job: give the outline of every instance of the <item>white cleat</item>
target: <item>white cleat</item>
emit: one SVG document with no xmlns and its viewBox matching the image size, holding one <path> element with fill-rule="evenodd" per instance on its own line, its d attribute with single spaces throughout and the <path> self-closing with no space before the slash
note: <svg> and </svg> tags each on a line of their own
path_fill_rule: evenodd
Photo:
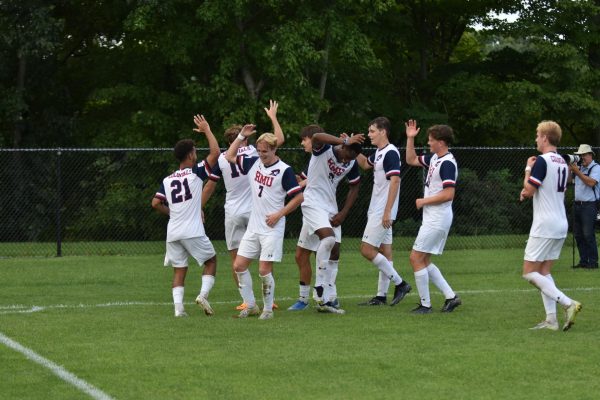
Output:
<svg viewBox="0 0 600 400">
<path fill-rule="evenodd" d="M 569 330 L 574 323 L 575 323 L 575 319 L 576 315 L 580 312 L 582 307 L 581 303 L 578 302 L 574 300 L 572 300 L 572 302 L 570 306 L 565 309 L 566 318 L 566 322 L 563 326 L 562 330 L 565 331 Z"/>
<path fill-rule="evenodd" d="M 188 314 L 184 311 L 178 311 L 180 312 L 175 312 L 175 317 L 178 318 L 183 318 L 188 317 Z"/>
<path fill-rule="evenodd" d="M 271 319 L 275 316 L 274 315 L 273 311 L 269 311 L 265 310 L 266 311 L 263 311 L 259 317 L 259 320 L 266 320 Z"/>
<path fill-rule="evenodd" d="M 552 322 L 544 320 L 533 327 L 528 329 L 533 330 L 539 330 L 546 329 L 554 331 L 558 331 L 559 327 L 559 325 L 557 321 Z"/>
<path fill-rule="evenodd" d="M 326 302 L 328 303 L 319 302 L 321 303 L 317 303 L 317 307 L 316 308 L 318 312 L 324 313 L 341 314 L 339 315 L 345 314 L 345 311 L 342 309 L 334 307 L 331 302 Z"/>
<path fill-rule="evenodd" d="M 201 295 L 198 295 L 195 301 L 203 310 L 206 315 L 210 316 L 214 315 L 214 312 L 210 304 L 206 298 Z"/>
<path fill-rule="evenodd" d="M 251 316 L 255 316 L 260 314 L 260 310 L 258 306 L 254 305 L 253 307 L 248 307 L 240 311 L 239 315 L 233 317 L 238 318 L 247 318 Z"/>
</svg>

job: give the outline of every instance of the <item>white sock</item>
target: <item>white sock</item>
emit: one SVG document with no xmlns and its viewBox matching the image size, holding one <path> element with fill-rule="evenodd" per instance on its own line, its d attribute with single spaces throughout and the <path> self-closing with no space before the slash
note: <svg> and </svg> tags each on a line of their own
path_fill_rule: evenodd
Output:
<svg viewBox="0 0 600 400">
<path fill-rule="evenodd" d="M 432 263 L 430 263 L 426 269 L 429 275 L 431 282 L 442 292 L 446 299 L 453 299 L 456 295 L 447 282 L 444 278 L 439 268 Z"/>
<path fill-rule="evenodd" d="M 431 307 L 431 303 L 429 287 L 429 274 L 426 268 L 421 270 L 414 272 L 415 281 L 420 298 L 420 304 L 426 307 Z"/>
<path fill-rule="evenodd" d="M 378 287 L 377 292 L 377 296 L 382 297 L 386 297 L 387 295 L 388 289 L 389 291 L 390 280 L 383 272 L 379 271 Z"/>
<path fill-rule="evenodd" d="M 334 301 L 337 297 L 337 290 L 336 281 L 338 270 L 339 264 L 339 260 L 329 260 L 329 267 L 328 269 L 329 273 L 328 282 L 330 291 L 329 292 L 329 301 Z"/>
<path fill-rule="evenodd" d="M 564 307 L 569 307 L 573 301 L 556 287 L 553 281 L 546 278 L 538 272 L 531 272 L 524 275 L 523 274 L 523 278 L 534 285 L 539 289 L 547 296 L 560 304 Z"/>
<path fill-rule="evenodd" d="M 183 303 L 184 292 L 184 288 L 183 286 L 179 286 L 177 287 L 173 287 L 172 290 L 172 295 L 174 304 L 175 312 L 179 313 L 183 312 L 184 308 Z"/>
<path fill-rule="evenodd" d="M 274 298 L 275 282 L 272 273 L 270 273 L 264 276 L 260 276 L 262 283 L 263 301 L 264 305 L 263 310 L 266 311 L 272 311 L 273 307 Z"/>
<path fill-rule="evenodd" d="M 238 277 L 239 287 L 240 294 L 242 298 L 244 303 L 246 303 L 249 308 L 253 307 L 257 304 L 254 296 L 252 284 L 252 278 L 249 270 L 241 272 L 236 272 Z"/>
<path fill-rule="evenodd" d="M 402 279 L 395 269 L 393 267 L 389 260 L 384 256 L 379 252 L 371 262 L 392 281 L 393 281 L 396 286 L 402 283 Z"/>
<path fill-rule="evenodd" d="M 316 267 L 315 289 L 323 288 L 323 290 L 320 297 L 318 292 L 317 294 L 318 300 L 327 299 L 324 292 L 327 290 L 328 273 L 329 257 L 330 259 L 331 250 L 335 244 L 335 238 L 331 236 L 321 239 L 316 252 L 316 261 L 317 269 Z"/>
<path fill-rule="evenodd" d="M 213 275 L 202 275 L 202 282 L 200 292 L 199 294 L 206 299 L 208 299 L 209 294 L 213 286 L 214 286 L 215 278 Z"/>
<path fill-rule="evenodd" d="M 310 285 L 305 285 L 299 284 L 299 300 L 304 302 L 307 303 L 308 303 L 310 292 Z"/>
<path fill-rule="evenodd" d="M 557 322 L 556 309 L 556 301 L 551 298 L 547 296 L 542 292 L 540 292 L 542 297 L 543 302 L 546 314 L 546 321 L 551 322 Z M 548 278 L 554 285 L 554 281 L 550 273 L 544 276 L 547 280 Z"/>
</svg>

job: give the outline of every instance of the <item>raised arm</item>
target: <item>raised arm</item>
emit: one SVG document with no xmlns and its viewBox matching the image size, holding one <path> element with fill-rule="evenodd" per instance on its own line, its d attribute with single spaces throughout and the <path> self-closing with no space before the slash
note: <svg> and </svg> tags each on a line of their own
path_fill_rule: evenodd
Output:
<svg viewBox="0 0 600 400">
<path fill-rule="evenodd" d="M 277 141 L 277 147 L 281 147 L 285 141 L 285 138 L 282 130 L 277 118 L 278 102 L 276 101 L 270 100 L 270 104 L 268 109 L 265 107 L 264 109 L 267 114 L 271 120 L 273 128 L 273 132 L 276 137 Z"/>
<path fill-rule="evenodd" d="M 225 154 L 225 157 L 228 162 L 235 163 L 237 158 L 237 152 L 240 146 L 245 139 L 255 133 L 255 125 L 251 124 L 248 124 L 243 127 L 238 136 L 236 140 L 233 141 L 228 149 Z"/>
<path fill-rule="evenodd" d="M 206 159 L 208 166 L 212 168 L 216 163 L 220 153 L 219 145 L 217 140 L 212 132 L 208 123 L 203 115 L 194 115 L 194 122 L 197 127 L 193 131 L 200 133 L 204 133 L 208 141 L 209 149 L 209 153 Z"/>
<path fill-rule="evenodd" d="M 416 153 L 414 143 L 414 139 L 420 131 L 420 128 L 417 128 L 417 124 L 415 120 L 409 120 L 405 125 L 407 138 L 406 151 L 406 164 L 413 166 L 421 166 Z"/>
<path fill-rule="evenodd" d="M 334 136 L 326 133 L 315 133 L 312 137 L 313 147 L 315 147 L 315 144 L 348 145 L 356 143 L 363 143 L 365 139 L 363 134 L 354 134 L 350 136 L 343 134 L 339 137 Z"/>
</svg>

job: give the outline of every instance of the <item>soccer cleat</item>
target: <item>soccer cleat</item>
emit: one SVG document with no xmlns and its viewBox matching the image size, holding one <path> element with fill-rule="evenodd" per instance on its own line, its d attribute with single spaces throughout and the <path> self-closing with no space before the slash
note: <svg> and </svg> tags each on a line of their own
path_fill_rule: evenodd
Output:
<svg viewBox="0 0 600 400">
<path fill-rule="evenodd" d="M 240 313 L 236 316 L 233 317 L 240 318 L 246 318 L 250 316 L 255 316 L 260 314 L 260 310 L 258 306 L 254 305 L 253 307 L 248 307 L 240 311 Z"/>
<path fill-rule="evenodd" d="M 200 295 L 198 295 L 195 301 L 203 310 L 206 315 L 210 316 L 214 315 L 214 312 L 208 301 L 204 296 Z"/>
<path fill-rule="evenodd" d="M 175 312 L 175 317 L 180 318 L 188 317 L 188 315 L 185 311 L 181 311 L 179 312 Z"/>
<path fill-rule="evenodd" d="M 432 308 L 430 307 L 426 307 L 419 303 L 417 307 L 412 310 L 411 309 L 411 313 L 416 314 L 428 314 L 432 312 Z"/>
<path fill-rule="evenodd" d="M 235 309 L 239 311 L 243 310 L 247 308 L 247 304 L 245 303 L 241 303 L 241 304 L 235 307 Z"/>
<path fill-rule="evenodd" d="M 412 288 L 411 287 L 406 281 L 402 281 L 399 285 L 396 285 L 394 292 L 394 296 L 389 306 L 393 306 L 397 304 L 410 292 Z"/>
<path fill-rule="evenodd" d="M 342 309 L 334 307 L 331 302 L 324 303 L 322 302 L 318 302 L 316 308 L 318 312 L 324 313 L 341 314 L 345 314 L 345 311 Z"/>
<path fill-rule="evenodd" d="M 287 310 L 294 311 L 300 311 L 304 310 L 309 307 L 308 303 L 298 300 L 298 301 L 288 308 Z"/>
<path fill-rule="evenodd" d="M 576 315 L 580 312 L 582 307 L 581 303 L 578 302 L 574 300 L 572 300 L 572 302 L 570 306 L 565 310 L 566 316 L 566 321 L 562 328 L 563 331 L 568 331 L 575 322 L 575 319 Z"/>
<path fill-rule="evenodd" d="M 386 297 L 378 296 L 376 296 L 371 299 L 365 302 L 357 304 L 360 306 L 375 306 L 386 305 L 387 301 Z"/>
<path fill-rule="evenodd" d="M 554 331 L 558 331 L 559 327 L 558 322 L 556 321 L 552 322 L 544 320 L 533 327 L 528 329 L 533 330 L 539 330 L 546 329 Z"/>
<path fill-rule="evenodd" d="M 460 298 L 456 295 L 455 296 L 455 297 L 451 299 L 446 299 L 443 306 L 441 310 L 443 312 L 451 312 L 457 307 L 462 304 L 462 302 Z"/>
<path fill-rule="evenodd" d="M 272 309 L 274 310 L 279 309 L 279 306 L 274 302 L 273 301 Z"/>
<path fill-rule="evenodd" d="M 336 298 L 332 301 L 330 301 L 331 305 L 332 306 L 338 309 L 340 308 L 340 306 L 338 298 Z"/>
<path fill-rule="evenodd" d="M 274 315 L 273 311 L 265 311 L 267 310 L 263 311 L 259 317 L 259 320 L 264 320 L 271 319 L 275 316 Z"/>
</svg>

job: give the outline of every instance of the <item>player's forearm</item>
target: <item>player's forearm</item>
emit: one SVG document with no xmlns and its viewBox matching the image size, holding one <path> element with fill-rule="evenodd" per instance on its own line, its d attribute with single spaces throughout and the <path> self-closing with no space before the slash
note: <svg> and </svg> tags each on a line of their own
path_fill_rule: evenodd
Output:
<svg viewBox="0 0 600 400">
<path fill-rule="evenodd" d="M 320 132 L 322 133 L 315 133 L 312 138 L 313 142 L 321 143 L 325 144 L 336 145 L 343 144 L 344 142 L 343 138 L 337 137 L 326 133 Z"/>
<path fill-rule="evenodd" d="M 282 211 L 282 216 L 286 216 L 298 208 L 303 201 L 303 193 L 300 193 L 295 196 L 282 208 L 281 213 Z"/>
<path fill-rule="evenodd" d="M 400 176 L 392 176 L 390 179 L 390 184 L 388 192 L 388 197 L 386 203 L 385 210 L 384 208 L 384 213 L 388 214 L 392 212 L 391 211 L 396 201 L 398 194 L 398 190 L 400 186 Z"/>
<path fill-rule="evenodd" d="M 441 204 L 450 201 L 454 200 L 455 191 L 455 187 L 447 187 L 440 192 L 432 196 L 423 199 L 423 205 L 432 205 Z"/>
<path fill-rule="evenodd" d="M 242 141 L 236 138 L 231 144 L 227 150 L 225 154 L 225 157 L 227 161 L 231 163 L 235 163 L 237 160 L 237 153 Z"/>
<path fill-rule="evenodd" d="M 285 142 L 285 137 L 283 133 L 282 129 L 276 117 L 271 119 L 273 128 L 273 132 L 276 137 L 277 143 L 277 147 L 281 147 Z"/>
<path fill-rule="evenodd" d="M 357 200 L 359 191 L 359 184 L 355 184 L 350 187 L 343 207 L 340 213 L 345 217 L 349 212 L 356 200 Z"/>
<path fill-rule="evenodd" d="M 205 133 L 208 142 L 209 148 L 209 154 L 206 159 L 210 167 L 215 165 L 220 153 L 220 150 L 218 142 L 216 138 L 209 128 Z"/>
<path fill-rule="evenodd" d="M 407 137 L 406 150 L 406 163 L 412 166 L 420 166 L 414 145 L 414 138 L 412 137 Z"/>
<path fill-rule="evenodd" d="M 363 170 L 367 170 L 372 168 L 372 166 L 368 163 L 367 158 L 367 157 L 362 154 L 359 154 L 356 159 L 359 165 Z"/>
<path fill-rule="evenodd" d="M 201 207 L 204 208 L 205 204 L 208 202 L 215 190 L 216 186 L 216 182 L 212 181 L 213 180 L 208 180 L 206 184 L 204 186 L 202 193 L 202 203 Z"/>
</svg>

